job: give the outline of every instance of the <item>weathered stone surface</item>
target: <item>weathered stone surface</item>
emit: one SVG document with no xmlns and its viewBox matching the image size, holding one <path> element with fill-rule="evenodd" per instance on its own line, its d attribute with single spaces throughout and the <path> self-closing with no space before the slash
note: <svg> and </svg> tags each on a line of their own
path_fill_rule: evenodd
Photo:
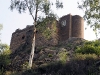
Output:
<svg viewBox="0 0 100 75">
<path fill-rule="evenodd" d="M 12 35 L 10 46 L 11 51 L 14 52 L 17 50 L 21 49 L 21 47 L 22 49 L 24 45 L 27 51 L 27 49 L 31 49 L 32 45 L 32 44 L 34 33 L 33 29 L 34 29 L 32 25 L 30 26 L 28 25 L 25 29 L 19 30 L 21 29 L 17 29 Z M 45 37 L 43 35 L 40 31 L 36 31 L 36 41 L 35 39 L 36 43 L 36 47 L 40 46 L 44 46 L 57 45 L 58 43 L 57 35 L 57 31 L 53 33 L 51 33 L 51 37 L 48 39 Z M 52 24 L 47 26 L 50 28 L 51 28 L 51 31 L 53 29 L 53 25 Z"/>
<path fill-rule="evenodd" d="M 59 38 L 60 41 L 64 41 L 68 39 L 70 37 L 71 25 L 71 15 L 66 15 L 60 18 L 58 26 L 60 26 L 57 28 L 59 28 L 58 32 Z"/>
<path fill-rule="evenodd" d="M 68 15 L 66 15 L 60 18 L 58 26 L 58 33 L 59 41 L 64 41 L 71 37 L 85 38 L 84 37 L 84 22 L 83 18 L 78 15 L 73 16 L 70 14 Z"/>
<path fill-rule="evenodd" d="M 84 22 L 83 18 L 78 15 L 74 15 L 76 16 L 72 16 L 72 26 L 71 37 L 73 37 L 84 38 Z"/>
<path fill-rule="evenodd" d="M 56 32 L 54 33 L 55 32 L 50 33 L 53 35 L 48 39 L 45 39 L 47 38 L 43 36 L 42 33 L 39 32 L 41 31 L 37 31 L 36 36 L 36 47 L 39 46 L 46 46 L 57 45 L 59 41 L 60 42 L 65 41 L 69 38 L 72 37 L 84 38 L 84 22 L 83 18 L 77 15 L 73 16 L 70 14 L 68 15 L 66 15 L 60 18 L 59 22 L 56 21 L 55 25 L 56 25 L 57 29 L 56 27 Z M 17 49 L 22 48 L 23 45 L 26 46 L 24 45 L 28 46 L 25 48 L 30 49 L 31 49 L 32 42 L 33 40 L 33 34 L 34 36 L 33 28 L 34 30 L 33 26 L 27 25 L 27 26 L 26 28 L 21 30 L 19 29 L 16 30 L 12 35 L 10 46 L 10 50 L 11 48 L 12 52 L 15 52 Z M 54 27 L 54 25 L 52 23 L 48 23 L 47 28 L 51 29 L 51 31 Z"/>
<path fill-rule="evenodd" d="M 34 32 L 33 34 L 33 26 L 28 26 L 27 28 L 20 30 L 17 29 L 12 35 L 11 43 L 10 44 L 10 48 L 12 51 L 13 52 L 14 52 L 19 49 L 23 48 L 24 45 L 26 47 L 27 45 L 27 48 L 31 48 L 33 36 Z"/>
<path fill-rule="evenodd" d="M 61 47 L 65 49 L 69 52 L 69 57 L 73 57 L 72 56 L 71 54 L 75 51 L 74 50 L 77 45 L 82 45 L 84 40 L 85 39 L 81 39 L 84 38 L 84 26 L 83 19 L 79 16 L 78 15 L 74 16 L 73 16 L 69 14 L 70 15 L 66 15 L 60 18 L 59 22 L 57 21 L 55 22 L 58 22 L 54 25 L 58 28 L 56 28 L 56 32 L 51 33 L 52 36 L 48 39 L 45 37 L 43 35 L 40 31 L 37 30 L 36 33 L 36 46 L 34 59 L 35 63 L 39 62 L 39 64 L 41 63 L 54 62 L 60 59 L 59 58 L 57 55 L 58 54 L 61 52 L 58 52 L 63 50 L 58 47 L 62 46 Z M 22 29 L 17 29 L 12 35 L 10 46 L 11 52 L 12 50 L 11 58 L 12 63 L 12 67 L 20 67 L 21 64 L 22 66 L 24 62 L 28 61 L 29 56 L 31 52 L 33 38 L 34 36 L 33 26 L 28 25 L 27 27 L 21 30 Z M 47 25 L 47 29 L 48 28 L 52 30 L 54 28 L 53 23 L 52 25 L 51 23 Z M 56 45 L 58 48 L 55 48 Z M 53 49 L 54 47 L 54 51 Z M 13 66 L 14 65 L 16 66 Z"/>
<path fill-rule="evenodd" d="M 72 60 L 70 59 L 74 57 L 73 56 L 76 46 L 80 46 L 84 45 L 84 42 L 85 40 L 81 38 L 72 37 L 74 38 L 70 38 L 66 41 L 64 42 L 59 46 L 55 46 L 57 47 L 53 46 L 45 47 L 41 48 L 40 46 L 40 48 L 38 47 L 35 51 L 35 53 L 33 61 L 34 66 L 37 67 L 47 64 L 55 62 L 60 61 L 61 57 L 60 59 L 61 56 L 60 53 L 65 53 L 66 50 L 67 54 L 66 61 Z M 22 68 L 21 64 L 22 65 L 26 62 L 28 62 L 29 56 L 29 54 L 24 51 L 21 52 L 20 50 L 18 54 L 18 52 L 16 53 L 14 53 L 12 61 L 12 65 L 13 69 L 17 69 L 15 70 L 20 69 Z"/>
</svg>

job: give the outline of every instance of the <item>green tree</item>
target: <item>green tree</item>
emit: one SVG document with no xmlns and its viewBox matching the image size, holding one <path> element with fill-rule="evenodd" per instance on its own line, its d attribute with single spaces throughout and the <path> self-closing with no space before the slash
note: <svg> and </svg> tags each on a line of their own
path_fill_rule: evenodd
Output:
<svg viewBox="0 0 100 75">
<path fill-rule="evenodd" d="M 0 24 L 0 30 L 2 30 L 3 26 L 4 25 Z M 0 34 L 1 36 L 1 32 Z M 1 43 L 1 39 L 0 41 Z"/>
<path fill-rule="evenodd" d="M 33 24 L 34 28 L 33 26 L 34 34 L 32 46 L 32 48 L 29 60 L 29 67 L 31 68 L 32 67 L 32 63 L 34 55 L 35 47 L 35 39 L 36 29 L 37 21 L 42 17 L 54 17 L 54 15 L 51 9 L 51 6 L 55 4 L 56 4 L 56 8 L 62 8 L 63 6 L 62 2 L 61 2 L 58 0 L 54 0 L 55 2 L 56 3 L 52 2 L 52 0 L 11 0 L 11 4 L 10 7 L 12 11 L 14 8 L 20 12 L 18 13 L 21 13 L 27 11 L 27 8 L 29 12 L 33 19 Z M 39 11 L 40 12 L 44 15 L 42 16 L 43 15 L 38 15 Z"/>
<path fill-rule="evenodd" d="M 4 75 L 7 69 L 7 67 L 10 63 L 10 56 L 9 56 L 11 52 L 10 53 L 9 46 L 6 44 L 4 44 L 0 43 L 0 75 Z"/>
<path fill-rule="evenodd" d="M 84 14 L 84 18 L 89 26 L 92 28 L 96 35 L 97 36 L 99 32 L 100 34 L 100 0 L 81 0 L 81 2 L 78 2 L 78 8 L 82 10 L 84 10 L 82 11 L 86 14 Z"/>
<path fill-rule="evenodd" d="M 0 24 L 0 31 L 3 27 L 2 24 Z"/>
</svg>

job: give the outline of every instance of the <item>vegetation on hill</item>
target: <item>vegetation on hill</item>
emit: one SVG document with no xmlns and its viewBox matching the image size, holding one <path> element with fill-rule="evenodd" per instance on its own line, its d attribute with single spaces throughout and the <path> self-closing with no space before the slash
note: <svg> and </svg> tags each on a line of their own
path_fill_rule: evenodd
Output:
<svg viewBox="0 0 100 75">
<path fill-rule="evenodd" d="M 100 40 L 92 41 L 87 41 L 83 39 L 79 38 L 72 38 L 68 39 L 68 40 L 61 43 L 58 44 L 60 45 L 54 46 L 45 47 L 43 46 L 41 47 L 37 47 L 35 52 L 34 61 L 32 68 L 33 69 L 29 69 L 28 67 L 28 63 L 29 62 L 25 61 L 21 64 L 19 63 L 21 63 L 19 59 L 17 59 L 18 55 L 17 54 L 13 55 L 16 59 L 17 62 L 18 60 L 17 64 L 14 64 L 15 62 L 13 61 L 13 66 L 16 66 L 16 67 L 13 67 L 13 70 L 6 71 L 6 75 L 99 75 L 100 73 L 100 52 L 99 54 L 100 50 L 99 48 L 100 44 Z M 23 57 L 23 55 L 24 51 L 19 51 L 18 53 L 22 52 L 21 53 L 21 57 Z M 20 68 L 16 65 L 20 64 Z M 25 60 L 26 59 L 27 55 L 26 57 L 24 55 Z"/>
<path fill-rule="evenodd" d="M 7 71 L 8 66 L 10 63 L 10 53 L 11 53 L 9 49 L 9 46 L 6 44 L 1 44 L 0 42 L 0 75 L 5 75 L 6 69 Z"/>
<path fill-rule="evenodd" d="M 97 38 L 100 32 L 100 10 L 99 12 L 100 5 L 100 1 L 98 0 L 80 0 L 78 3 L 78 8 L 82 10 L 84 12 L 84 16 L 83 17 L 87 23 L 87 25 L 91 28 L 92 28 L 96 35 Z"/>
<path fill-rule="evenodd" d="M 36 42 L 35 37 L 37 27 L 36 29 L 36 27 L 38 24 L 37 23 L 41 18 L 52 17 L 54 18 L 56 16 L 51 8 L 51 6 L 55 7 L 53 6 L 55 3 L 57 10 L 59 8 L 63 8 L 63 3 L 59 1 L 61 0 L 56 0 L 52 2 L 51 0 L 11 0 L 10 10 L 11 9 L 12 10 L 16 9 L 16 10 L 20 12 L 18 13 L 20 13 L 24 12 L 28 10 L 30 15 L 31 15 L 31 16 L 33 20 L 33 28 L 34 34 L 33 38 L 32 47 L 29 59 L 29 64 L 30 68 L 32 68 L 32 64 L 35 50 L 35 40 Z M 43 31 L 46 33 L 47 31 L 47 29 Z M 41 14 L 39 16 L 39 13 L 43 13 Z M 48 33 L 50 34 L 49 31 Z M 47 35 L 49 34 L 44 34 Z M 49 30 L 50 32 L 50 29 Z"/>
</svg>

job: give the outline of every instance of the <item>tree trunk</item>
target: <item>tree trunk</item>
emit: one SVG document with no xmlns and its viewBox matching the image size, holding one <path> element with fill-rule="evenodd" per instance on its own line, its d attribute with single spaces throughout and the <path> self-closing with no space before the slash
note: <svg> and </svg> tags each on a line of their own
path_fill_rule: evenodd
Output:
<svg viewBox="0 0 100 75">
<path fill-rule="evenodd" d="M 34 18 L 32 14 L 31 14 L 33 18 L 34 22 L 33 28 L 34 32 L 34 34 L 32 44 L 32 48 L 29 60 L 29 67 L 31 70 L 33 60 L 35 48 L 35 39 L 36 31 L 36 27 L 35 27 L 37 24 L 37 19 L 38 7 L 38 0 L 37 1 L 36 6 L 35 19 Z"/>
<path fill-rule="evenodd" d="M 29 67 L 31 70 L 33 60 L 35 48 L 35 39 L 36 29 L 34 25 L 34 34 L 32 44 L 32 48 L 29 60 Z"/>
</svg>

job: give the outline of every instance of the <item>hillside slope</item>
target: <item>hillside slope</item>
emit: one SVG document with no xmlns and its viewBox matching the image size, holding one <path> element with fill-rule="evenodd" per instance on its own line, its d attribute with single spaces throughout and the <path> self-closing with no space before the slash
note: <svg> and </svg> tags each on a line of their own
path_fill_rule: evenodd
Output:
<svg viewBox="0 0 100 75">
<path fill-rule="evenodd" d="M 35 55 L 34 58 L 33 62 L 33 66 L 31 70 L 28 70 L 22 73 L 22 75 L 34 75 L 32 74 L 37 75 L 88 75 L 92 73 L 94 73 L 94 75 L 99 75 L 99 70 L 100 72 L 99 66 L 95 65 L 94 64 L 100 61 L 100 59 L 93 60 L 95 59 L 87 60 L 77 60 L 73 59 L 75 54 L 75 50 L 77 47 L 78 46 L 82 46 L 86 40 L 85 40 L 81 38 L 77 38 L 73 37 L 74 38 L 70 38 L 66 41 L 62 42 L 55 46 L 48 46 L 36 47 Z M 11 69 L 19 71 L 22 71 L 28 69 L 27 65 L 28 65 L 29 54 L 30 52 L 31 51 L 27 50 L 23 49 L 25 50 L 20 51 L 22 50 L 17 50 L 17 52 L 14 52 L 16 53 L 11 55 L 12 60 L 11 67 L 12 65 Z"/>
</svg>

